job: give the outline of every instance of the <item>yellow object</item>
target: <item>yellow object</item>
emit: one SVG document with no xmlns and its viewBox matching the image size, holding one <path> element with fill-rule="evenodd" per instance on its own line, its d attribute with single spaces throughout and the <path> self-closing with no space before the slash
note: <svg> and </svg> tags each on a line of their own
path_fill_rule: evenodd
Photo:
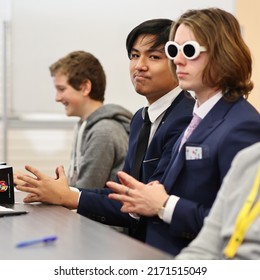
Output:
<svg viewBox="0 0 260 280">
<path fill-rule="evenodd" d="M 250 192 L 242 208 L 237 217 L 234 231 L 224 251 L 225 256 L 228 258 L 233 258 L 235 255 L 239 247 L 243 241 L 246 233 L 248 229 L 250 226 L 260 213 L 260 199 L 256 200 L 259 191 L 260 185 L 260 164 L 252 187 Z"/>
</svg>

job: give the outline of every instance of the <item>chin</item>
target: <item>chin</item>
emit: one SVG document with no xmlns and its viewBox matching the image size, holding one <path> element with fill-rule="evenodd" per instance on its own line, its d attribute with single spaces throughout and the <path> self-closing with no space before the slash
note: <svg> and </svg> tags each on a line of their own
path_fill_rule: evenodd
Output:
<svg viewBox="0 0 260 280">
<path fill-rule="evenodd" d="M 66 116 L 70 117 L 74 115 L 73 114 L 67 113 L 66 112 Z"/>
<path fill-rule="evenodd" d="M 140 91 L 136 90 L 137 93 L 142 96 L 146 96 L 147 94 L 143 91 L 142 91 L 138 90 Z"/>
<path fill-rule="evenodd" d="M 180 88 L 187 91 L 191 90 L 189 86 L 185 83 L 179 82 L 179 84 Z"/>
<path fill-rule="evenodd" d="M 73 115 L 71 111 L 67 109 L 66 108 L 65 112 L 67 116 L 72 116 Z"/>
</svg>

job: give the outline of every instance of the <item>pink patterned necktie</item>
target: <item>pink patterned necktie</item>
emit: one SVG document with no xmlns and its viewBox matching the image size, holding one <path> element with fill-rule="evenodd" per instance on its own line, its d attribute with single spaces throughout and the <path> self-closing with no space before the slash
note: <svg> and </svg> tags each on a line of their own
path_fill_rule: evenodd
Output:
<svg viewBox="0 0 260 280">
<path fill-rule="evenodd" d="M 192 119 L 189 125 L 184 133 L 183 137 L 181 141 L 180 148 L 181 148 L 184 143 L 185 143 L 192 133 L 196 128 L 200 122 L 201 120 L 201 119 L 198 115 L 194 114 Z"/>
</svg>

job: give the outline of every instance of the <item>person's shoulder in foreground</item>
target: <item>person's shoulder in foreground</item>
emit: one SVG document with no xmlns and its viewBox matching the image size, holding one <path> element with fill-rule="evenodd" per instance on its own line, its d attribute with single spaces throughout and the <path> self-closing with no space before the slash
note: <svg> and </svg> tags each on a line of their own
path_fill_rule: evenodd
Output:
<svg viewBox="0 0 260 280">
<path fill-rule="evenodd" d="M 259 203 L 260 163 L 260 141 L 240 151 L 234 159 L 230 170 L 225 178 L 216 200 L 209 215 L 205 220 L 205 224 L 197 237 L 188 247 L 184 248 L 176 258 L 180 260 L 197 259 L 239 259 L 243 260 L 250 259 L 260 259 L 260 207 Z M 240 216 L 244 205 L 249 204 L 247 198 L 255 185 L 258 192 L 255 203 L 258 203 L 258 212 L 250 224 L 250 216 L 243 213 L 244 219 Z M 240 236 L 241 231 L 236 231 L 236 226 L 238 223 L 238 218 L 243 232 L 245 229 L 245 236 Z"/>
</svg>

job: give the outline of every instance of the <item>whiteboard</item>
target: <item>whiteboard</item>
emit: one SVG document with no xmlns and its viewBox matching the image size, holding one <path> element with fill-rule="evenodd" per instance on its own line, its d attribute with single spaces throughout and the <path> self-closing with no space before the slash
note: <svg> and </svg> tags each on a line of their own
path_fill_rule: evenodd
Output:
<svg viewBox="0 0 260 280">
<path fill-rule="evenodd" d="M 38 113 L 50 114 L 55 113 L 64 113 L 63 105 L 55 103 L 55 92 L 48 68 L 51 64 L 61 57 L 72 51 L 79 50 L 84 50 L 92 53 L 99 59 L 103 66 L 107 77 L 107 83 L 105 103 L 116 103 L 124 106 L 133 112 L 145 104 L 146 100 L 135 92 L 130 80 L 129 71 L 129 62 L 125 46 L 126 37 L 133 28 L 145 20 L 155 18 L 166 18 L 175 19 L 182 13 L 188 9 L 194 8 L 219 7 L 233 13 L 235 0 L 120 0 L 16 0 L 12 0 L 10 29 L 11 45 L 10 71 L 11 75 L 10 84 L 8 95 L 11 102 L 11 109 L 15 115 Z"/>
</svg>

